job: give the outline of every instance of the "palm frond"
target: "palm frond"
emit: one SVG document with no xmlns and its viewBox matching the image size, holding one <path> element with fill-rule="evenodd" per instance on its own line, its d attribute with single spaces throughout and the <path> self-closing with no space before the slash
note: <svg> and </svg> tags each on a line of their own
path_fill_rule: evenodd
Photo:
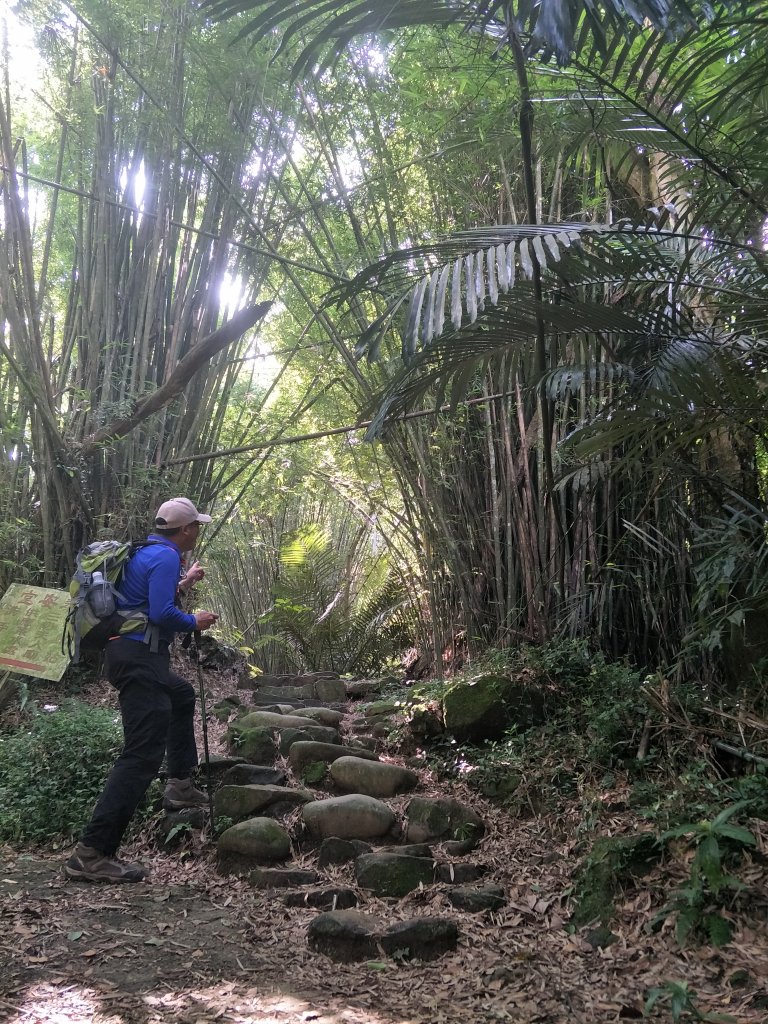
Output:
<svg viewBox="0 0 768 1024">
<path fill-rule="evenodd" d="M 756 209 L 764 217 L 768 212 L 768 158 L 758 142 L 768 122 L 768 113 L 763 102 L 765 57 L 768 46 L 768 28 L 762 4 L 750 2 L 720 7 L 703 36 L 691 30 L 673 42 L 658 38 L 639 48 L 631 39 L 605 53 L 576 62 L 584 74 L 603 87 L 614 103 L 618 98 L 636 112 L 626 116 L 639 119 L 638 128 L 652 121 L 657 127 L 660 147 L 669 155 L 663 172 L 667 189 L 686 196 L 686 221 L 728 227 L 733 235 L 744 229 Z M 615 123 L 608 104 L 600 112 L 598 131 L 613 132 Z M 645 140 L 641 144 L 656 148 L 644 130 Z"/>
<path fill-rule="evenodd" d="M 278 54 L 299 38 L 304 44 L 294 61 L 294 75 L 305 73 L 317 65 L 328 66 L 353 39 L 389 30 L 428 25 L 443 26 L 457 23 L 468 29 L 479 30 L 501 44 L 513 32 L 529 36 L 528 54 L 543 52 L 545 59 L 554 54 L 560 64 L 567 64 L 574 51 L 590 42 L 604 52 L 613 34 L 634 34 L 647 24 L 668 36 L 707 20 L 711 14 L 710 4 L 693 0 L 611 0 L 598 11 L 590 0 L 519 0 L 517 6 L 503 0 L 482 4 L 474 0 L 395 0 L 385 5 L 369 0 L 203 0 L 202 11 L 213 19 L 248 18 L 237 38 L 251 37 L 255 42 L 281 32 Z"/>
<path fill-rule="evenodd" d="M 402 290 L 358 341 L 357 354 L 373 358 L 396 313 L 406 304 L 408 311 L 402 337 L 402 359 L 409 365 L 419 351 L 437 352 L 441 333 L 447 340 L 478 324 L 474 337 L 487 354 L 487 338 L 481 337 L 480 330 L 495 331 L 490 321 L 501 314 L 509 341 L 531 337 L 542 326 L 545 332 L 610 331 L 645 337 L 650 330 L 666 336 L 679 335 L 682 292 L 688 291 L 691 308 L 703 292 L 726 291 L 744 280 L 744 269 L 738 265 L 740 251 L 715 241 L 652 228 L 571 223 L 545 226 L 513 225 L 466 231 L 433 246 L 395 252 L 359 274 L 341 295 L 353 294 L 362 286 Z M 653 320 L 621 303 L 620 296 L 633 292 L 635 310 L 639 299 L 662 299 L 671 287 L 677 292 L 675 308 L 655 308 Z M 587 286 L 612 287 L 619 295 L 607 305 L 603 296 L 592 299 L 573 290 Z M 539 303 L 530 284 L 535 268 L 541 276 L 548 301 Z M 415 284 L 410 284 L 415 263 L 433 267 Z M 752 266 L 751 273 L 762 278 L 762 271 Z"/>
</svg>

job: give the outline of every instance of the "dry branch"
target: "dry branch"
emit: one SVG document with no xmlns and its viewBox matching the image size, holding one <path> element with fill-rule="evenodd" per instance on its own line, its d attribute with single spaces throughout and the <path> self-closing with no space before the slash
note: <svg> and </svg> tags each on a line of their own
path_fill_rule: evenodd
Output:
<svg viewBox="0 0 768 1024">
<path fill-rule="evenodd" d="M 219 352 L 238 339 L 265 316 L 271 306 L 272 302 L 262 302 L 240 311 L 222 326 L 193 347 L 179 362 L 167 381 L 153 393 L 137 403 L 130 416 L 116 419 L 83 440 L 82 453 L 87 454 L 102 442 L 125 436 L 149 416 L 165 407 L 182 392 L 185 386 L 199 369 Z"/>
</svg>

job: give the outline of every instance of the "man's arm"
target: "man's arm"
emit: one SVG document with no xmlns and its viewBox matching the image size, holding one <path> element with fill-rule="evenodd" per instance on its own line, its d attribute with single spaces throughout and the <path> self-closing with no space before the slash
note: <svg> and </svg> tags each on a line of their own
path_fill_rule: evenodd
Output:
<svg viewBox="0 0 768 1024">
<path fill-rule="evenodd" d="M 180 562 L 179 556 L 173 549 L 157 549 L 148 576 L 149 620 L 155 624 L 167 630 L 177 632 L 190 632 L 199 628 L 195 616 L 184 612 L 175 605 L 176 592 L 179 580 Z"/>
</svg>

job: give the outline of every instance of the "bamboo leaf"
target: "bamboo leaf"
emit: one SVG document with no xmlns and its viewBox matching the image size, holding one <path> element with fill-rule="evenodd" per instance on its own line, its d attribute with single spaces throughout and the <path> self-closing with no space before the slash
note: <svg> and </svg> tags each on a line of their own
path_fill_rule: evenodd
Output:
<svg viewBox="0 0 768 1024">
<path fill-rule="evenodd" d="M 515 283 L 516 277 L 515 246 L 515 242 L 511 241 L 506 247 L 506 275 L 509 289 L 513 288 Z"/>
<path fill-rule="evenodd" d="M 546 234 L 543 239 L 551 255 L 555 262 L 559 262 L 561 258 L 560 251 L 558 243 L 560 235 Z"/>
</svg>

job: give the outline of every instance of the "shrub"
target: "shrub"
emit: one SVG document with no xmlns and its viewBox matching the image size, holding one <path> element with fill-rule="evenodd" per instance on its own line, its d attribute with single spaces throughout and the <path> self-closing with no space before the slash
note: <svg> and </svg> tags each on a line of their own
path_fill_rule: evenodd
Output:
<svg viewBox="0 0 768 1024">
<path fill-rule="evenodd" d="M 64 844 L 72 840 L 85 824 L 100 793 L 107 775 L 122 745 L 122 732 L 119 715 L 110 710 L 92 707 L 73 701 L 51 712 L 35 712 L 26 728 L 0 737 L 0 841 Z"/>
</svg>

